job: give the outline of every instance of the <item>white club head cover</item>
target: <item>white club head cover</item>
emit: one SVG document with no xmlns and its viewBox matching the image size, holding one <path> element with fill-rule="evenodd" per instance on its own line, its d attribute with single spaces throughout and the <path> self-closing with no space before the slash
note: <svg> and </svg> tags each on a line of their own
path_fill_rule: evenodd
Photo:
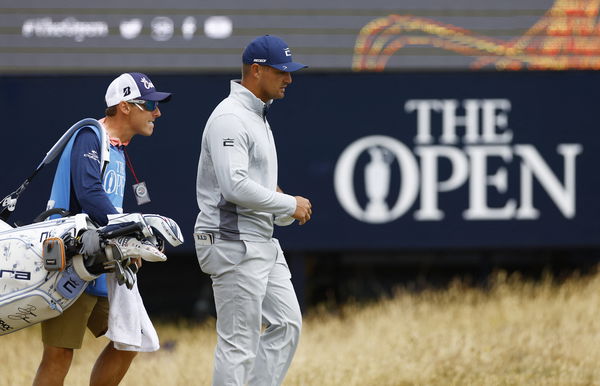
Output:
<svg viewBox="0 0 600 386">
<path fill-rule="evenodd" d="M 121 259 L 141 257 L 143 260 L 151 262 L 162 262 L 167 260 L 167 256 L 160 251 L 150 241 L 144 240 L 137 240 L 135 237 L 123 236 L 108 240 L 110 245 L 115 245 L 118 249 L 121 255 Z"/>
<path fill-rule="evenodd" d="M 149 237 L 153 236 L 151 229 L 147 225 L 142 214 L 138 213 L 126 213 L 124 214 L 111 214 L 107 215 L 109 221 L 108 225 L 111 225 L 132 222 L 139 223 L 146 225 L 142 230 L 144 237 Z"/>
<path fill-rule="evenodd" d="M 173 220 L 167 217 L 156 214 L 142 214 L 143 217 L 146 223 L 152 230 L 155 235 L 156 236 L 160 237 L 174 247 L 181 245 L 184 241 L 182 233 L 177 223 Z"/>
</svg>

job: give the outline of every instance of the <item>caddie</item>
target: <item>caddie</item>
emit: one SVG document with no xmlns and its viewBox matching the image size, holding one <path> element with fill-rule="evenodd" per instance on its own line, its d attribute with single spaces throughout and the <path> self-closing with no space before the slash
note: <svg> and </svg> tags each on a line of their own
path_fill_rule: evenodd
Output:
<svg viewBox="0 0 600 386">
<path fill-rule="evenodd" d="M 104 132 L 93 126 L 80 128 L 73 136 L 64 149 L 58 164 L 48 204 L 48 208 L 66 208 L 72 214 L 84 212 L 99 225 L 106 225 L 108 221 L 107 215 L 121 213 L 126 179 L 126 157 L 125 148 L 135 135 L 151 136 L 153 132 L 155 120 L 161 116 L 159 102 L 166 102 L 172 97 L 170 93 L 158 92 L 149 77 L 145 74 L 133 72 L 122 74 L 111 82 L 105 94 L 106 116 L 99 121 Z M 69 370 L 75 349 L 81 348 L 86 326 L 97 337 L 104 334 L 108 327 L 108 304 L 105 280 L 102 276 L 91 284 L 77 301 L 60 316 L 42 322 L 43 355 L 33 385 L 62 385 Z M 91 373 L 90 384 L 117 385 L 124 376 L 136 354 L 136 351 L 119 351 L 110 341 L 98 358 Z M 136 191 L 145 192 L 143 188 Z"/>
</svg>

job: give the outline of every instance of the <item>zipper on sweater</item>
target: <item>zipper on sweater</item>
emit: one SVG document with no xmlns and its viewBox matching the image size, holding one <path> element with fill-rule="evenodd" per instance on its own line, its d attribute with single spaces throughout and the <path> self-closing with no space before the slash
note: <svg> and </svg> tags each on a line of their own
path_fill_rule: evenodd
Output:
<svg viewBox="0 0 600 386">
<path fill-rule="evenodd" d="M 269 134 L 269 129 L 266 118 L 267 113 L 269 108 L 267 104 L 265 104 L 263 108 L 262 114 L 263 120 L 265 126 L 267 138 L 270 144 L 271 142 L 272 144 L 271 137 Z"/>
</svg>

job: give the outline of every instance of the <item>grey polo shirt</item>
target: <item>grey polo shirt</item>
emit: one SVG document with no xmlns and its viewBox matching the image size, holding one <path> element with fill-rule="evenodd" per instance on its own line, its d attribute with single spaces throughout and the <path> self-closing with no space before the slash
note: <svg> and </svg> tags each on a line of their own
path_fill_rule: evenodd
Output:
<svg viewBox="0 0 600 386">
<path fill-rule="evenodd" d="M 295 197 L 276 191 L 278 167 L 276 150 L 272 132 L 264 114 L 266 104 L 259 99 L 237 81 L 231 81 L 231 93 L 214 110 L 208 120 L 203 133 L 197 179 L 197 200 L 200 211 L 195 226 L 195 232 L 212 232 L 221 239 L 232 240 L 265 241 L 273 236 L 273 215 L 292 215 L 297 207 Z"/>
</svg>

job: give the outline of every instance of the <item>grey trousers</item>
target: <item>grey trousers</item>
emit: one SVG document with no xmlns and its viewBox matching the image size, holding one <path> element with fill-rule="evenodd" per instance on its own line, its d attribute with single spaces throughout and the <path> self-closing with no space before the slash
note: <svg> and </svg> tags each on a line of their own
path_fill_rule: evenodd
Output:
<svg viewBox="0 0 600 386">
<path fill-rule="evenodd" d="M 218 337 L 215 355 L 213 382 L 214 386 L 229 385 L 280 385 L 283 381 L 298 344 L 302 321 L 299 305 L 291 281 L 291 275 L 278 241 L 274 238 L 267 242 L 229 241 L 217 239 L 213 245 L 195 245 L 201 270 L 211 276 L 217 314 L 217 333 Z M 263 323 L 265 328 L 261 334 Z"/>
</svg>

